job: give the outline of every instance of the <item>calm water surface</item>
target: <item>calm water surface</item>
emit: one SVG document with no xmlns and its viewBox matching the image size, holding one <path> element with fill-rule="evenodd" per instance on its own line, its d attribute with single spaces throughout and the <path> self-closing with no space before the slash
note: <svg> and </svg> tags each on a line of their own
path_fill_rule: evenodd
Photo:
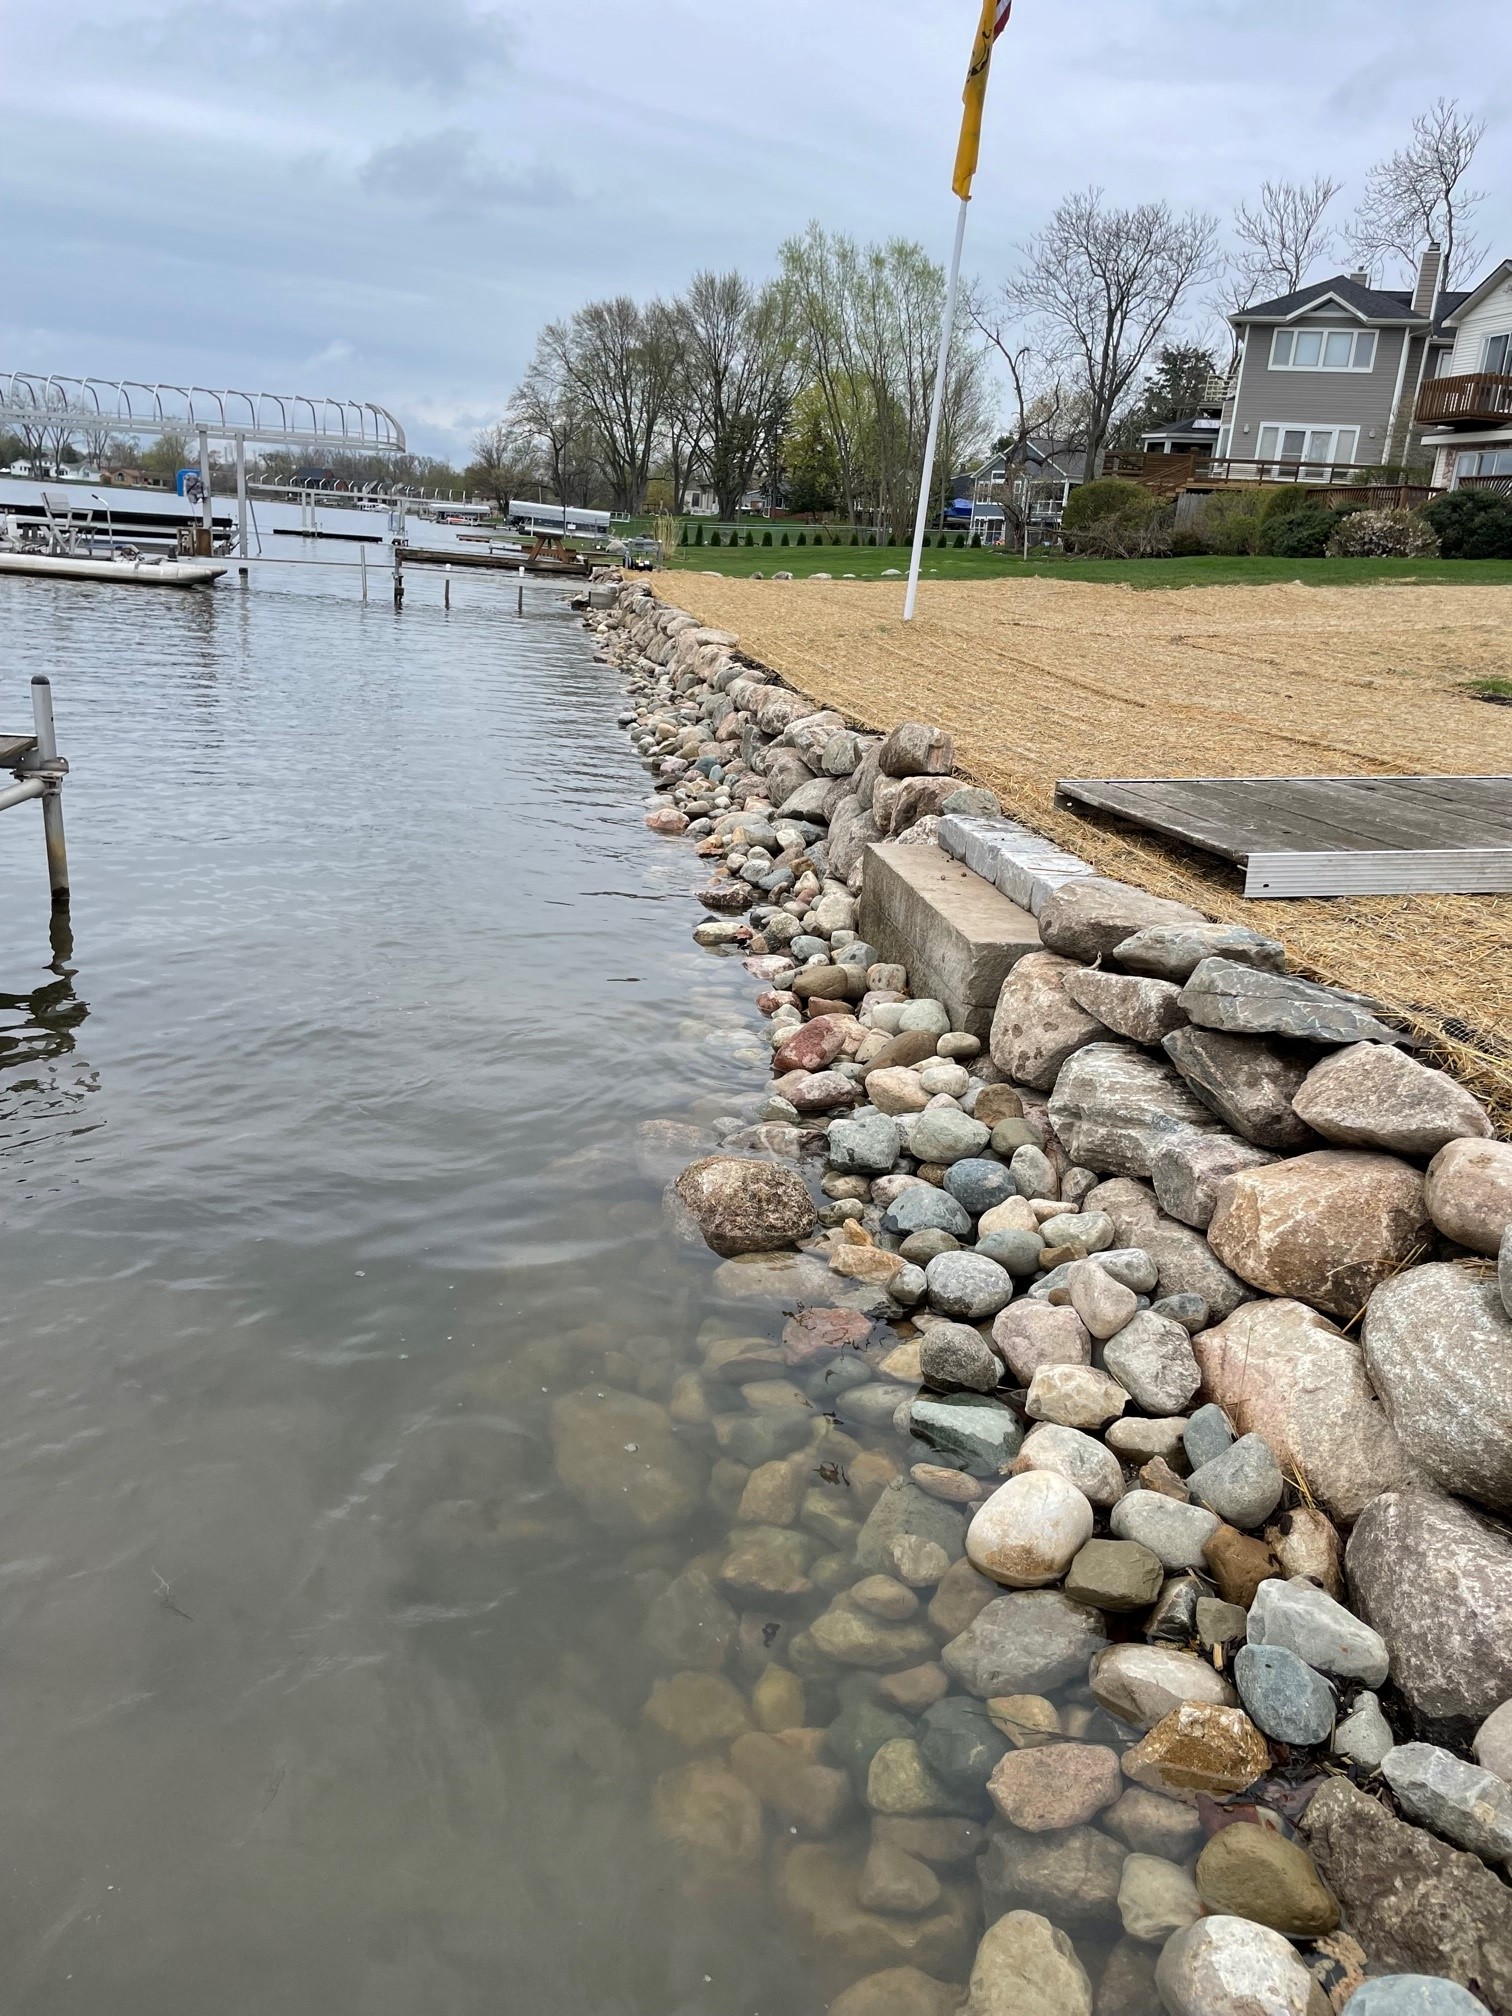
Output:
<svg viewBox="0 0 1512 2016">
<path fill-rule="evenodd" d="M 28 806 L 0 819 L 0 1319 L 0 1999 L 10 2010 L 139 2016 L 556 2011 L 608 2016 L 808 2012 L 811 1994 L 759 1890 L 724 1904 L 685 1897 L 647 1826 L 650 1754 L 637 1720 L 652 1672 L 636 1645 L 652 1551 L 593 1527 L 554 1480 L 545 1423 L 553 1395 L 600 1376 L 606 1347 L 645 1363 L 652 1389 L 696 1333 L 713 1262 L 672 1248 L 636 1129 L 647 1117 L 727 1114 L 763 1084 L 747 975 L 691 946 L 688 858 L 641 827 L 646 778 L 615 727 L 619 682 L 543 586 L 517 621 L 513 587 L 468 577 L 443 616 L 438 579 L 416 578 L 403 617 L 314 571 L 199 596 L 0 580 L 0 726 L 26 723 L 31 672 L 54 677 L 75 896 L 71 942 L 50 943 L 39 816 Z"/>
</svg>

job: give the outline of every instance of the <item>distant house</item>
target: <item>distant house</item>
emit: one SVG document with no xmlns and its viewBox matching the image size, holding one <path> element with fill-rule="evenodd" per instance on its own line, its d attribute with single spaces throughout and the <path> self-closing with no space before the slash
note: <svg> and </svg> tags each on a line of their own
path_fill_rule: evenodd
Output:
<svg viewBox="0 0 1512 2016">
<path fill-rule="evenodd" d="M 1453 345 L 1418 393 L 1415 420 L 1423 429 L 1422 446 L 1434 455 L 1434 484 L 1442 488 L 1485 484 L 1512 492 L 1512 260 L 1504 260 L 1479 286 L 1459 298 L 1442 320 Z"/>
<path fill-rule="evenodd" d="M 1217 411 L 1192 414 L 1144 431 L 1139 438 L 1140 451 L 1146 454 L 1200 455 L 1209 457 L 1215 452 L 1221 428 L 1221 417 Z"/>
<path fill-rule="evenodd" d="M 1020 527 L 1027 525 L 1031 544 L 1056 538 L 1069 491 L 1084 479 L 1085 453 L 1045 432 L 1031 432 L 954 480 L 953 495 L 972 498 L 972 528 L 994 544 L 1006 537 L 1009 512 Z"/>
<path fill-rule="evenodd" d="M 1231 393 L 1223 405 L 1213 474 L 1238 479 L 1321 481 L 1367 480 L 1368 468 L 1404 464 L 1418 445 L 1415 424 L 1420 388 L 1433 378 L 1456 341 L 1451 321 L 1472 296 L 1441 288 L 1442 254 L 1437 244 L 1428 244 L 1412 290 L 1374 289 L 1363 272 L 1333 276 L 1274 299 L 1251 304 L 1230 317 L 1242 352 Z"/>
</svg>

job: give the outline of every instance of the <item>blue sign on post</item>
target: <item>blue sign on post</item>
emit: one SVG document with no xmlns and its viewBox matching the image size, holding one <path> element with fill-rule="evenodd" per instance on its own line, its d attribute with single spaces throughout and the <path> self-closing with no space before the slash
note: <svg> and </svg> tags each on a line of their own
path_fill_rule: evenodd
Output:
<svg viewBox="0 0 1512 2016">
<path fill-rule="evenodd" d="M 203 501 L 204 495 L 203 479 L 198 468 L 179 468 L 176 477 L 176 491 L 178 495 L 192 502 L 199 503 Z"/>
</svg>

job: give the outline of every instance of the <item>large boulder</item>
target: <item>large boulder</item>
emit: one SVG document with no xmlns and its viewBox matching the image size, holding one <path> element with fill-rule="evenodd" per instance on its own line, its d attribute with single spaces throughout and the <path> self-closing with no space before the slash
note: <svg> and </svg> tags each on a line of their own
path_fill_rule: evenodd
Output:
<svg viewBox="0 0 1512 2016">
<path fill-rule="evenodd" d="M 1112 1219 L 1119 1246 L 1143 1250 L 1157 1265 L 1160 1297 L 1194 1293 L 1202 1297 L 1215 1318 L 1222 1320 L 1250 1296 L 1245 1284 L 1221 1262 L 1201 1234 L 1163 1212 L 1149 1186 L 1128 1178 L 1114 1178 L 1096 1186 L 1082 1201 L 1083 1212 L 1102 1211 Z"/>
<path fill-rule="evenodd" d="M 1456 1140 L 1441 1148 L 1430 1164 L 1426 1181 L 1427 1209 L 1435 1227 L 1447 1237 L 1475 1252 L 1494 1256 L 1512 1219 L 1512 1144 L 1487 1140 Z"/>
<path fill-rule="evenodd" d="M 1154 925 L 1138 931 L 1119 942 L 1111 954 L 1116 964 L 1133 973 L 1150 975 L 1178 985 L 1184 983 L 1204 959 L 1218 957 L 1278 973 L 1286 971 L 1284 945 L 1245 926 L 1216 923 Z"/>
<path fill-rule="evenodd" d="M 1067 979 L 1067 990 L 1074 1001 L 1105 1024 L 1115 1034 L 1131 1042 L 1156 1046 L 1168 1032 L 1185 1024 L 1185 1016 L 1178 1004 L 1179 988 L 1171 981 L 1084 967 Z"/>
<path fill-rule="evenodd" d="M 1431 1740 L 1468 1742 L 1486 1716 L 1512 1694 L 1512 1533 L 1457 1500 L 1424 1490 L 1391 1490 L 1374 1499 L 1362 1512 L 1346 1547 L 1346 1570 L 1355 1609 L 1384 1639 L 1390 1656 L 1392 1678 L 1411 1709 L 1419 1732 Z"/>
<path fill-rule="evenodd" d="M 1331 1777 L 1312 1798 L 1300 1824 L 1322 1878 L 1340 1904 L 1351 1929 L 1378 1968 L 1443 1976 L 1474 1990 L 1494 2016 L 1512 2016 L 1512 1891 L 1475 1856 L 1456 1850 L 1424 1830 L 1393 1818 L 1380 1803 L 1340 1777 Z"/>
<path fill-rule="evenodd" d="M 1339 1050 L 1313 1065 L 1293 1101 L 1295 1113 L 1317 1134 L 1340 1145 L 1376 1148 L 1401 1155 L 1431 1157 L 1453 1140 L 1489 1137 L 1493 1131 L 1490 1118 L 1478 1100 L 1446 1073 L 1425 1067 L 1394 1046 L 1363 1041 Z"/>
<path fill-rule="evenodd" d="M 1030 1911 L 1017 1910 L 1006 1913 L 987 1928 L 974 1959 L 964 2016 L 1093 2016 L 1092 1982 L 1081 1965 L 1071 1939 L 1046 1918 Z"/>
<path fill-rule="evenodd" d="M 1106 1026 L 1075 1003 L 1066 992 L 1066 978 L 1080 969 L 1072 962 L 1047 952 L 1028 954 L 1013 964 L 1000 990 L 990 1030 L 989 1049 L 992 1062 L 1014 1082 L 1049 1091 L 1068 1058 L 1079 1048 L 1106 1040 Z"/>
<path fill-rule="evenodd" d="M 1257 1037 L 1233 1035 L 1189 1026 L 1175 1030 L 1163 1040 L 1163 1050 L 1199 1099 L 1236 1133 L 1259 1147 L 1292 1154 L 1314 1144 L 1316 1137 L 1292 1109 L 1292 1100 L 1306 1077 L 1310 1060 L 1298 1055 L 1297 1046 L 1286 1046 Z"/>
<path fill-rule="evenodd" d="M 1157 897 L 1131 885 L 1095 876 L 1085 876 L 1064 883 L 1047 899 L 1039 916 L 1040 936 L 1048 949 L 1088 964 L 1111 953 L 1115 947 L 1139 930 L 1152 925 L 1202 924 L 1201 912 L 1179 903 Z"/>
<path fill-rule="evenodd" d="M 550 1413 L 555 1470 L 562 1484 L 581 1501 L 591 1520 L 626 1534 L 645 1536 L 680 1526 L 696 1506 L 703 1492 L 704 1468 L 694 1453 L 680 1442 L 667 1410 L 650 1400 L 607 1387 L 591 1387 L 559 1397 Z"/>
<path fill-rule="evenodd" d="M 953 767 L 954 755 L 952 738 L 944 729 L 918 722 L 904 722 L 895 727 L 882 743 L 878 757 L 878 766 L 883 776 L 898 779 L 920 776 L 947 775 Z"/>
<path fill-rule="evenodd" d="M 1244 1280 L 1273 1295 L 1298 1298 L 1348 1321 L 1357 1316 L 1378 1283 L 1408 1263 L 1421 1246 L 1427 1222 L 1421 1173 L 1398 1158 L 1352 1150 L 1329 1149 L 1234 1173 L 1220 1182 L 1207 1237 L 1215 1253 Z"/>
<path fill-rule="evenodd" d="M 1352 1522 L 1372 1499 L 1402 1482 L 1407 1468 L 1397 1437 L 1370 1384 L 1361 1348 L 1313 1309 L 1294 1300 L 1252 1301 L 1192 1341 L 1207 1398 L 1224 1408 L 1239 1433 L 1262 1435 L 1284 1473 L 1302 1478 L 1313 1497 L 1333 1518 Z"/>
<path fill-rule="evenodd" d="M 1393 1042 L 1396 1035 L 1372 1012 L 1380 1005 L 1362 997 L 1288 975 L 1265 971 L 1228 958 L 1214 957 L 1201 961 L 1182 990 L 1181 1005 L 1192 1023 L 1232 1033 L 1288 1036 L 1312 1042 L 1335 1045 L 1362 1040 Z"/>
<path fill-rule="evenodd" d="M 1366 1311 L 1363 1339 L 1367 1369 L 1407 1456 L 1442 1488 L 1503 1514 L 1512 1513 L 1512 1321 L 1504 1309 L 1494 1280 L 1476 1278 L 1455 1265 L 1431 1263 L 1392 1277 L 1375 1290 Z"/>
<path fill-rule="evenodd" d="M 1101 1042 L 1080 1048 L 1061 1066 L 1049 1104 L 1050 1123 L 1074 1164 L 1097 1171 L 1126 1176 L 1149 1176 L 1154 1152 L 1173 1133 L 1217 1130 L 1213 1115 L 1165 1061 L 1127 1044 Z"/>
</svg>

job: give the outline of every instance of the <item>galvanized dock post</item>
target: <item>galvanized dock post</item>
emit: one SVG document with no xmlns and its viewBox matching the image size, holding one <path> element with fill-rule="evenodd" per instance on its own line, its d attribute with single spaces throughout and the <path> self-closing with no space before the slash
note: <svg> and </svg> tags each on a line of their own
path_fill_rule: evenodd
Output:
<svg viewBox="0 0 1512 2016">
<path fill-rule="evenodd" d="M 518 575 L 517 600 L 517 616 L 523 616 L 523 605 L 525 574 L 525 569 L 522 565 L 517 571 Z"/>
<path fill-rule="evenodd" d="M 447 563 L 444 573 L 444 608 L 449 611 L 451 604 L 451 564 Z"/>
<path fill-rule="evenodd" d="M 404 590 L 402 571 L 402 545 L 396 537 L 393 543 L 393 600 L 395 611 L 401 610 L 403 606 Z"/>
<path fill-rule="evenodd" d="M 42 804 L 44 831 L 52 905 L 54 909 L 68 910 L 70 903 L 69 876 L 61 800 L 61 781 L 66 767 L 59 759 L 53 715 L 50 680 L 44 675 L 34 675 L 31 682 L 36 743 L 36 757 L 43 785 Z"/>
<path fill-rule="evenodd" d="M 235 454 L 238 520 L 239 577 L 243 586 L 248 585 L 248 502 L 246 472 L 246 434 L 238 433 L 235 438 Z"/>
</svg>

